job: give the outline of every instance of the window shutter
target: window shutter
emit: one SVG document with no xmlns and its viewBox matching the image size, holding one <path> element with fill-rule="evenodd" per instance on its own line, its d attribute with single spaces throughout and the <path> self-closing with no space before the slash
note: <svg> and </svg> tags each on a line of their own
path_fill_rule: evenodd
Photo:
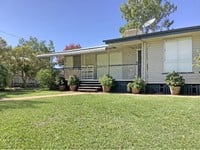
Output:
<svg viewBox="0 0 200 150">
<path fill-rule="evenodd" d="M 177 45 L 176 41 L 166 41 L 165 46 L 165 58 L 164 67 L 164 71 L 167 72 L 177 71 L 177 62 L 178 54 Z"/>
<path fill-rule="evenodd" d="M 164 72 L 170 72 L 174 71 L 181 72 L 192 72 L 192 38 L 178 38 L 180 39 L 173 40 L 169 40 L 165 42 L 165 51 L 164 68 Z"/>
</svg>

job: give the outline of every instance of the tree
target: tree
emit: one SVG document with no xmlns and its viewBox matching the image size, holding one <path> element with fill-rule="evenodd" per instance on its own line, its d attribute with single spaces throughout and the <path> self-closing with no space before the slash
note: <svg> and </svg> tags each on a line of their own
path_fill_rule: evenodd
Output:
<svg viewBox="0 0 200 150">
<path fill-rule="evenodd" d="M 72 43 L 73 44 L 66 45 L 64 49 L 65 50 L 70 50 L 77 49 L 81 48 L 80 44 L 76 44 Z"/>
<path fill-rule="evenodd" d="M 27 83 L 27 80 L 30 79 L 35 80 L 37 72 L 42 69 L 51 68 L 50 59 L 38 59 L 36 56 L 39 54 L 44 53 L 48 53 L 55 50 L 54 49 L 53 43 L 51 40 L 48 46 L 46 46 L 46 42 L 44 41 L 38 41 L 37 38 L 30 37 L 30 39 L 28 40 L 20 39 L 18 46 L 12 49 L 7 55 L 9 55 L 10 60 L 9 58 L 10 63 L 9 67 L 13 75 L 19 74 L 19 72 L 23 83 L 22 84 L 23 87 L 26 87 Z"/>
<path fill-rule="evenodd" d="M 7 54 L 9 53 L 12 48 L 10 47 L 12 46 L 8 46 L 6 41 L 2 38 L 0 36 L 0 56 L 1 64 L 2 64 L 6 67 L 8 63 L 7 64 L 7 60 L 9 60 L 9 58 Z"/>
<path fill-rule="evenodd" d="M 122 17 L 126 20 L 126 24 L 122 27 L 120 28 L 120 32 L 123 36 L 127 29 L 131 29 L 134 28 L 139 29 L 145 32 L 148 32 L 149 30 L 154 31 L 158 31 L 166 29 L 169 29 L 170 27 L 174 22 L 174 21 L 169 19 L 170 14 L 175 12 L 177 10 L 177 6 L 176 6 L 168 1 L 169 0 L 128 0 L 128 3 L 123 3 L 120 8 L 120 9 L 122 13 Z M 149 20 L 155 18 L 155 22 L 153 23 L 149 26 L 144 29 L 142 26 Z"/>
<path fill-rule="evenodd" d="M 11 47 L 7 45 L 6 41 L 4 39 L 0 38 L 0 56 L 1 64 L 2 64 L 11 72 L 12 76 L 15 76 L 16 74 L 20 74 L 23 84 L 22 86 L 26 87 L 26 83 L 28 79 L 32 79 L 35 80 L 37 72 L 42 69 L 44 69 L 52 67 L 52 65 L 49 58 L 45 59 L 40 59 L 36 57 L 38 54 L 45 53 L 49 53 L 55 50 L 54 48 L 53 41 L 49 41 L 46 45 L 46 41 L 40 41 L 36 38 L 34 37 L 30 37 L 29 40 L 21 39 L 19 41 L 19 45 L 14 48 Z"/>
<path fill-rule="evenodd" d="M 42 53 L 47 53 L 55 51 L 54 45 L 52 40 L 51 39 L 47 45 L 46 42 L 47 41 L 42 40 L 44 41 L 40 41 L 35 37 L 30 37 L 29 40 L 27 40 L 23 39 L 23 38 L 19 40 L 19 42 L 18 46 L 22 46 L 25 45 L 32 49 L 32 50 Z"/>
<path fill-rule="evenodd" d="M 40 41 L 35 37 L 30 37 L 29 40 L 21 39 L 20 38 L 18 46 L 26 46 L 30 48 L 31 50 L 35 52 L 35 55 L 41 54 L 54 52 L 55 50 L 53 41 L 51 39 L 47 44 L 47 42 L 43 40 L 44 41 Z M 37 67 L 39 72 L 40 69 L 45 69 L 51 67 L 52 64 L 50 63 L 53 63 L 51 59 L 47 58 L 41 58 L 43 59 L 36 58 L 36 55 L 35 57 L 37 60 L 35 65 L 36 69 Z"/>
<path fill-rule="evenodd" d="M 0 38 L 0 49 L 6 48 L 7 47 L 7 43 L 1 36 Z"/>
<path fill-rule="evenodd" d="M 4 65 L 0 64 L 0 89 L 5 88 L 7 86 L 8 86 L 10 79 L 10 75 L 9 71 Z"/>
<path fill-rule="evenodd" d="M 31 50 L 29 47 L 25 46 L 20 46 L 13 48 L 11 52 L 10 53 L 10 63 L 9 67 L 13 74 L 13 76 L 19 73 L 21 74 L 22 82 L 23 82 L 22 85 L 24 87 L 26 87 L 27 80 L 29 79 L 33 79 L 35 77 L 36 73 L 37 70 L 35 66 L 36 66 L 37 62 L 36 57 L 37 53 L 36 52 Z"/>
</svg>

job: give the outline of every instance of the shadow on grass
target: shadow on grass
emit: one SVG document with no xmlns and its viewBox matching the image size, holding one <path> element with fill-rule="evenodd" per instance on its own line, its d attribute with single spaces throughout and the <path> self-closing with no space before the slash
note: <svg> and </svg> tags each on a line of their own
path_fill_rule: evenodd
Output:
<svg viewBox="0 0 200 150">
<path fill-rule="evenodd" d="M 39 108 L 39 105 L 42 104 L 46 104 L 51 102 L 39 101 L 34 101 L 30 100 L 28 101 L 22 100 L 24 101 L 0 101 L 0 111 L 2 111 L 8 109 L 19 109 L 34 108 Z"/>
</svg>

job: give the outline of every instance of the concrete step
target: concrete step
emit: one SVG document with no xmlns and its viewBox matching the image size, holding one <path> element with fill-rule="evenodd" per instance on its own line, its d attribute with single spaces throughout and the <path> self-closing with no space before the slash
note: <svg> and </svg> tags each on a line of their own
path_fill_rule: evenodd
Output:
<svg viewBox="0 0 200 150">
<path fill-rule="evenodd" d="M 102 85 L 100 84 L 90 84 L 86 83 L 82 83 L 78 86 L 85 87 L 100 87 Z"/>
<path fill-rule="evenodd" d="M 101 91 L 102 88 L 100 83 L 97 81 L 81 81 L 79 86 L 78 91 L 87 92 L 94 92 Z"/>
<path fill-rule="evenodd" d="M 83 92 L 98 92 L 98 89 L 88 89 L 90 88 L 86 89 L 78 88 L 78 91 Z"/>
<path fill-rule="evenodd" d="M 90 84 L 101 84 L 97 81 L 81 81 L 81 83 Z"/>
</svg>

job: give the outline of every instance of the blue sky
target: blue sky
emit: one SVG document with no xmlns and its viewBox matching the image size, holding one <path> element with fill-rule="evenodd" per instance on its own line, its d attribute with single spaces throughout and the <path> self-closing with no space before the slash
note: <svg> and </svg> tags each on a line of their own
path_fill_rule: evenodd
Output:
<svg viewBox="0 0 200 150">
<path fill-rule="evenodd" d="M 127 0 L 124 0 L 53 0 L 0 0 L 0 37 L 2 37 L 7 41 L 9 45 L 15 46 L 17 44 L 20 37 L 27 39 L 31 36 L 36 37 L 40 40 L 53 40 L 55 47 L 56 51 L 62 51 L 66 44 L 74 43 L 79 44 L 83 47 L 93 46 L 105 44 L 101 41 L 107 39 L 120 37 L 119 28 L 121 26 L 126 22 L 121 18 L 121 13 L 119 9 L 121 4 Z M 200 0 L 169 0 L 178 6 L 178 10 L 170 17 L 175 20 L 172 28 L 178 28 L 191 26 L 200 25 Z"/>
</svg>

